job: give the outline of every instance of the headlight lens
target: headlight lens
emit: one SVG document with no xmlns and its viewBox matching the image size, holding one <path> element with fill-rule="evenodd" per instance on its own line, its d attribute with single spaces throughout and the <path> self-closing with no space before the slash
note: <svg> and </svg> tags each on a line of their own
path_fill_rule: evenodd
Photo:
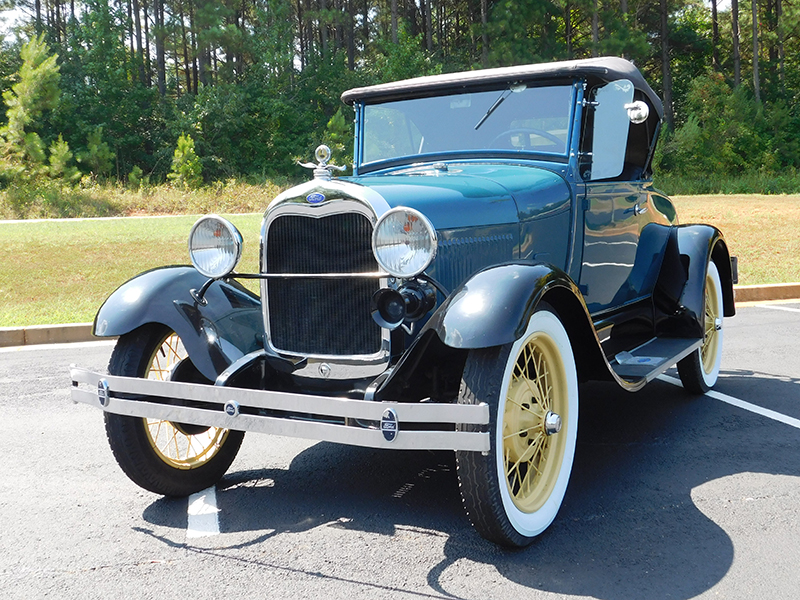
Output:
<svg viewBox="0 0 800 600">
<path fill-rule="evenodd" d="M 222 218 L 215 215 L 201 217 L 194 225 L 189 235 L 189 252 L 192 264 L 200 273 L 209 278 L 218 279 L 232 272 L 241 257 L 242 241 L 242 236 L 233 224 Z"/>
<path fill-rule="evenodd" d="M 378 222 L 374 230 L 372 244 L 375 257 L 380 266 L 391 275 L 400 278 L 411 278 L 423 272 L 430 264 L 436 255 L 437 245 L 436 233 L 430 221 L 419 211 L 408 208 L 396 208 L 387 212 Z"/>
</svg>

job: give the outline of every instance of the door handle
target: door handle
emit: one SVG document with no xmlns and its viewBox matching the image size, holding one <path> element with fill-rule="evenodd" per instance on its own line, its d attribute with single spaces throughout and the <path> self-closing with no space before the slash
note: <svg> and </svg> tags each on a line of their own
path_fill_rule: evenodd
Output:
<svg viewBox="0 0 800 600">
<path fill-rule="evenodd" d="M 644 203 L 640 203 L 642 204 L 637 204 L 635 205 L 633 210 L 635 215 L 640 215 L 645 214 L 648 210 L 648 206 Z"/>
</svg>

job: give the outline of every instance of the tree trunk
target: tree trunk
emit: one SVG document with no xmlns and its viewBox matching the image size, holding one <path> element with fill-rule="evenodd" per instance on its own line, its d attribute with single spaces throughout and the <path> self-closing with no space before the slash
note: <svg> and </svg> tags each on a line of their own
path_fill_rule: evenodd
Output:
<svg viewBox="0 0 800 600">
<path fill-rule="evenodd" d="M 720 71 L 719 48 L 719 32 L 718 21 L 717 0 L 711 0 L 712 18 L 712 66 L 715 71 Z"/>
<path fill-rule="evenodd" d="M 482 46 L 481 53 L 482 65 L 484 68 L 488 67 L 488 46 L 489 44 L 487 28 L 488 22 L 488 0 L 481 0 L 481 40 Z"/>
<path fill-rule="evenodd" d="M 196 9 L 193 2 L 189 0 L 189 23 L 190 47 L 192 54 L 192 88 L 195 95 L 199 93 L 199 80 L 198 57 L 199 53 L 198 36 L 198 32 L 196 18 Z"/>
<path fill-rule="evenodd" d="M 785 82 L 785 57 L 784 42 L 783 17 L 782 0 L 776 0 L 776 13 L 777 29 L 778 51 L 779 73 L 779 79 L 782 84 Z"/>
<path fill-rule="evenodd" d="M 594 0 L 593 4 L 592 21 L 592 57 L 597 57 L 599 53 L 599 11 L 598 0 Z"/>
<path fill-rule="evenodd" d="M 320 9 L 322 13 L 319 22 L 319 28 L 321 40 L 322 52 L 322 57 L 327 57 L 328 53 L 328 39 L 327 20 L 327 16 L 325 13 L 327 9 L 327 5 L 326 0 L 320 0 Z"/>
<path fill-rule="evenodd" d="M 754 93 L 757 104 L 761 102 L 760 93 L 759 66 L 759 46 L 758 11 L 758 7 L 757 0 L 752 0 L 752 26 L 753 48 L 753 73 Z"/>
<path fill-rule="evenodd" d="M 149 23 L 148 4 L 147 0 L 142 0 L 143 15 L 144 21 L 144 50 L 145 72 L 145 83 L 147 87 L 151 87 L 152 83 L 152 65 L 150 51 L 150 36 Z"/>
<path fill-rule="evenodd" d="M 181 28 L 184 64 L 184 71 L 186 82 L 186 89 L 187 93 L 192 93 L 193 89 L 192 84 L 189 47 L 187 40 L 187 32 L 185 24 L 185 17 L 183 0 L 180 0 L 179 8 Z"/>
<path fill-rule="evenodd" d="M 133 12 L 136 47 L 135 54 L 135 59 L 138 71 L 140 82 L 144 85 L 146 85 L 142 36 L 142 32 L 139 0 L 133 0 L 132 10 Z"/>
<path fill-rule="evenodd" d="M 355 67 L 355 0 L 347 0 L 347 29 L 346 33 L 347 39 L 347 50 L 348 66 L 349 70 L 353 71 Z"/>
<path fill-rule="evenodd" d="M 166 96 L 166 72 L 165 49 L 164 9 L 164 0 L 155 0 L 155 22 L 156 28 L 155 33 L 157 82 L 159 92 L 161 96 Z"/>
<path fill-rule="evenodd" d="M 398 9 L 397 0 L 391 0 L 391 27 L 392 43 L 396 45 L 398 42 Z"/>
<path fill-rule="evenodd" d="M 565 40 L 567 48 L 567 55 L 570 59 L 573 58 L 573 34 L 572 11 L 572 6 L 569 0 L 566 3 L 564 11 L 565 36 Z"/>
<path fill-rule="evenodd" d="M 666 0 L 660 0 L 661 38 L 661 52 L 662 66 L 663 88 L 663 99 L 666 125 L 669 132 L 674 131 L 674 117 L 672 97 L 672 86 L 670 62 L 669 51 L 668 26 L 668 9 Z"/>
<path fill-rule="evenodd" d="M 425 14 L 424 13 L 426 37 L 426 47 L 429 53 L 432 53 L 433 49 L 432 32 L 432 0 L 421 0 L 421 4 L 423 5 Z"/>
<path fill-rule="evenodd" d="M 734 87 L 737 88 L 741 85 L 741 66 L 740 43 L 739 13 L 738 0 L 731 0 L 732 30 L 733 53 L 734 73 Z"/>
</svg>

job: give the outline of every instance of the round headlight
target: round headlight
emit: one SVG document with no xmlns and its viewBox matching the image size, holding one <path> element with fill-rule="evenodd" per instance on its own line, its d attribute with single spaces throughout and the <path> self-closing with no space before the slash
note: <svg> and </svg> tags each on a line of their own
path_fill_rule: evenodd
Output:
<svg viewBox="0 0 800 600">
<path fill-rule="evenodd" d="M 373 251 L 379 265 L 390 274 L 399 278 L 411 278 L 423 272 L 430 264 L 436 255 L 437 245 L 436 233 L 430 221 L 419 211 L 408 208 L 395 208 L 383 215 L 376 225 L 372 239 Z"/>
<path fill-rule="evenodd" d="M 209 278 L 218 279 L 227 275 L 235 268 L 241 256 L 242 242 L 242 236 L 233 224 L 226 220 L 215 215 L 201 217 L 194 225 L 189 235 L 189 252 L 192 264 L 200 273 Z"/>
</svg>

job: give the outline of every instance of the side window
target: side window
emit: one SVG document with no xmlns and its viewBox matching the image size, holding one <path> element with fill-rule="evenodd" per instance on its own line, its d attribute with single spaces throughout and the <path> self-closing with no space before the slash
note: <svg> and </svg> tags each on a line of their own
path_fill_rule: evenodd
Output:
<svg viewBox="0 0 800 600">
<path fill-rule="evenodd" d="M 630 119 L 627 107 L 634 99 L 634 85 L 628 80 L 617 80 L 597 89 L 594 98 L 594 115 L 592 133 L 591 168 L 587 178 L 584 170 L 584 179 L 598 180 L 616 178 L 623 172 L 627 148 Z"/>
</svg>

